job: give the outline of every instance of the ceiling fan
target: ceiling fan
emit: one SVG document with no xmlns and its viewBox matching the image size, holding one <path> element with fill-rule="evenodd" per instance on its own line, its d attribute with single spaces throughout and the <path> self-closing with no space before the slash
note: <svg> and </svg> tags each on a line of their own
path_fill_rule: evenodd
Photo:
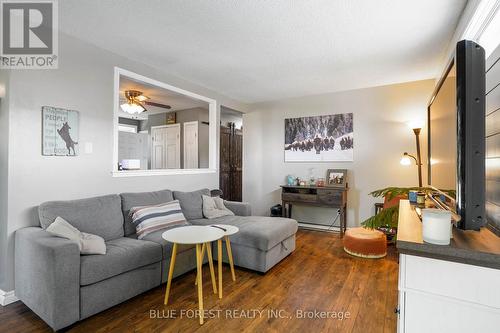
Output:
<svg viewBox="0 0 500 333">
<path fill-rule="evenodd" d="M 163 104 L 149 101 L 150 98 L 144 95 L 141 91 L 133 90 L 127 90 L 123 93 L 125 94 L 126 102 L 120 105 L 121 109 L 125 112 L 132 114 L 138 114 L 147 111 L 146 107 L 143 105 L 146 105 L 168 109 L 172 109 L 170 105 Z"/>
</svg>

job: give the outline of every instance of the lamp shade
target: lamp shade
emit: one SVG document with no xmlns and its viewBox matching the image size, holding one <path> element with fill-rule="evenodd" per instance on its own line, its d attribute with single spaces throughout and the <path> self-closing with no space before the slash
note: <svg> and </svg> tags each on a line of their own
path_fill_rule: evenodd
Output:
<svg viewBox="0 0 500 333">
<path fill-rule="evenodd" d="M 411 161 L 409 156 L 407 155 L 403 155 L 400 161 L 400 164 L 406 166 L 407 166 L 411 165 Z"/>
<path fill-rule="evenodd" d="M 424 121 L 420 119 L 415 119 L 408 122 L 407 125 L 410 129 L 420 129 L 424 127 Z"/>
<path fill-rule="evenodd" d="M 120 106 L 123 111 L 130 114 L 138 114 L 146 110 L 140 105 L 135 103 L 125 103 Z"/>
</svg>

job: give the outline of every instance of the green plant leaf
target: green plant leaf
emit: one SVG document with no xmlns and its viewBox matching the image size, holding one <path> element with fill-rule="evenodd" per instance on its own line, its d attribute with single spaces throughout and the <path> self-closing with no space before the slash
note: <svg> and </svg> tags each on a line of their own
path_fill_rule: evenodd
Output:
<svg viewBox="0 0 500 333">
<path fill-rule="evenodd" d="M 398 203 L 397 205 L 389 208 L 382 209 L 378 214 L 367 219 L 360 224 L 366 228 L 393 227 L 397 227 L 398 223 L 399 205 Z M 428 187 L 389 187 L 373 191 L 368 194 L 374 197 L 383 197 L 389 201 L 399 196 L 407 195 L 411 191 L 419 191 L 428 194 L 436 191 L 432 188 Z M 454 198 L 456 194 L 456 190 L 445 190 L 441 189 L 441 191 Z"/>
<path fill-rule="evenodd" d="M 373 191 L 368 194 L 374 197 L 386 197 L 389 201 L 396 197 L 404 195 L 408 195 L 409 191 L 419 191 L 428 194 L 436 191 L 432 188 L 428 187 L 388 187 L 386 188 L 380 189 Z M 456 190 L 447 190 L 441 189 L 441 191 L 445 193 L 454 198 L 455 198 Z"/>
<path fill-rule="evenodd" d="M 374 229 L 381 227 L 397 227 L 398 223 L 399 204 L 389 208 L 383 209 L 376 215 L 369 218 L 361 223 L 362 227 Z"/>
</svg>

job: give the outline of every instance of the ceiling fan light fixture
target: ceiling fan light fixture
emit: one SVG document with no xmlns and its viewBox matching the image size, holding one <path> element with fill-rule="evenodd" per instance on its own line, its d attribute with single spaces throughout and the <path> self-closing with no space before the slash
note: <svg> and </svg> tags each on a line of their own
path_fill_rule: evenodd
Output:
<svg viewBox="0 0 500 333">
<path fill-rule="evenodd" d="M 125 103 L 120 106 L 123 111 L 130 114 L 139 114 L 145 111 L 145 108 L 140 105 L 137 103 L 131 102 L 133 103 Z"/>
<path fill-rule="evenodd" d="M 141 94 L 142 95 L 140 95 L 134 98 L 137 100 L 141 102 L 145 101 L 149 99 L 150 98 L 146 96 Z"/>
</svg>

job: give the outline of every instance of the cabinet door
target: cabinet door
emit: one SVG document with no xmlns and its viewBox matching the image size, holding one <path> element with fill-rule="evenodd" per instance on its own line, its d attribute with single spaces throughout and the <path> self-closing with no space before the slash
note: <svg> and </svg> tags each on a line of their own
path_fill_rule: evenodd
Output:
<svg viewBox="0 0 500 333">
<path fill-rule="evenodd" d="M 493 308 L 472 303 L 465 302 L 450 298 L 423 293 L 405 292 L 404 327 L 404 333 L 436 333 L 449 332 L 458 333 L 462 332 L 467 333 L 473 332 L 490 333 L 495 333 L 499 331 L 500 325 L 500 310 Z"/>
<path fill-rule="evenodd" d="M 175 124 L 173 125 L 168 125 L 166 129 L 166 167 L 169 169 L 180 169 L 180 124 Z"/>
<path fill-rule="evenodd" d="M 196 169 L 199 167 L 198 156 L 198 121 L 188 122 L 184 123 L 184 137 L 183 135 L 184 141 L 184 169 Z"/>
<path fill-rule="evenodd" d="M 167 138 L 167 129 L 164 127 L 152 127 L 151 130 L 152 143 L 151 160 L 151 169 L 162 169 L 166 168 L 167 163 L 166 159 L 167 155 L 167 144 L 166 146 Z"/>
</svg>

